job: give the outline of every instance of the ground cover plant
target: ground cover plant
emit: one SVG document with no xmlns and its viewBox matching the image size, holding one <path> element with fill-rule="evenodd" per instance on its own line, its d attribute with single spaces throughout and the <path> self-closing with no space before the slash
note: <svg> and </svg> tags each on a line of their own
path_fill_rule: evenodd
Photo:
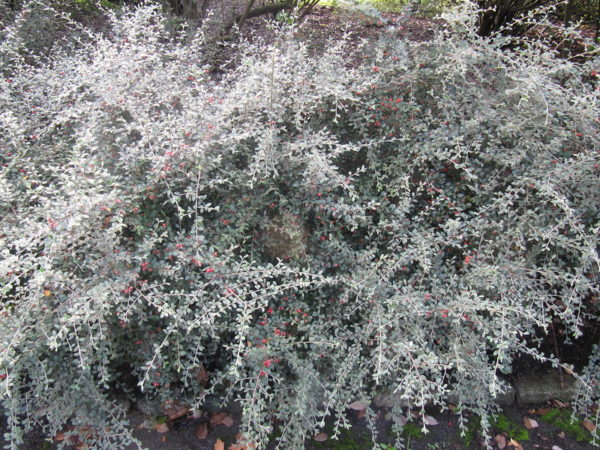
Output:
<svg viewBox="0 0 600 450">
<path fill-rule="evenodd" d="M 0 385 L 12 448 L 18 448 L 24 431 L 40 425 L 50 437 L 62 431 L 97 448 L 118 448 L 132 442 L 120 399 L 145 397 L 200 408 L 205 400 L 238 401 L 243 408 L 243 436 L 263 447 L 272 433 L 282 448 L 301 448 L 305 439 L 333 422 L 334 435 L 347 424 L 346 407 L 365 408 L 367 421 L 374 421 L 370 401 L 380 390 L 394 390 L 400 398 L 391 414 L 402 417 L 405 404 L 423 411 L 428 403 L 443 405 L 451 397 L 457 410 L 476 412 L 484 429 L 490 429 L 495 396 L 504 390 L 513 359 L 520 354 L 565 365 L 537 348 L 552 323 L 576 338 L 586 323 L 597 318 L 600 167 L 598 132 L 597 55 L 586 54 L 571 62 L 543 42 L 497 36 L 485 40 L 477 35 L 477 13 L 468 4 L 446 15 L 447 28 L 427 44 L 385 39 L 363 50 L 373 57 L 358 65 L 347 42 L 332 42 L 323 55 L 310 55 L 293 26 L 279 29 L 273 42 L 239 43 L 229 69 L 216 79 L 205 57 L 208 47 L 201 32 L 174 28 L 158 7 L 149 4 L 122 13 L 108 11 L 112 25 L 100 34 L 87 30 L 84 39 L 39 61 L 23 52 L 19 33 L 9 26 L 0 50 L 0 255 Z M 582 411 L 598 398 L 596 360 L 579 374 Z"/>
</svg>

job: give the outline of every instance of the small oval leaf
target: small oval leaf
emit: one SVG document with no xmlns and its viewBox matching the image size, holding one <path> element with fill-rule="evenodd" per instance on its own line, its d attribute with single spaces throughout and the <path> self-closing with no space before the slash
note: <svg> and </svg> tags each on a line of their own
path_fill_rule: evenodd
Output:
<svg viewBox="0 0 600 450">
<path fill-rule="evenodd" d="M 349 404 L 348 407 L 349 408 L 353 410 L 360 411 L 364 410 L 368 407 L 365 404 L 359 401 L 356 401 Z"/>
<path fill-rule="evenodd" d="M 505 448 L 507 444 L 505 436 L 499 434 L 494 437 L 499 450 L 500 449 L 501 450 Z"/>
<path fill-rule="evenodd" d="M 327 440 L 328 439 L 328 435 L 326 433 L 322 432 L 320 433 L 318 433 L 315 437 L 314 435 L 314 440 L 318 442 L 323 442 Z"/>
<path fill-rule="evenodd" d="M 597 428 L 596 427 L 593 422 L 588 419 L 584 419 L 582 422 L 582 425 L 590 432 L 595 432 L 593 431 Z"/>
<path fill-rule="evenodd" d="M 537 421 L 528 417 L 524 417 L 523 420 L 523 421 L 525 428 L 530 429 L 536 428 L 540 426 L 539 425 Z"/>
<path fill-rule="evenodd" d="M 165 433 L 169 431 L 169 427 L 168 427 L 167 423 L 161 422 L 163 423 L 156 423 L 154 426 L 155 431 L 156 431 L 159 433 Z"/>
<path fill-rule="evenodd" d="M 438 422 L 434 417 L 426 415 L 423 418 L 424 423 L 427 425 L 433 426 L 438 425 Z"/>
</svg>

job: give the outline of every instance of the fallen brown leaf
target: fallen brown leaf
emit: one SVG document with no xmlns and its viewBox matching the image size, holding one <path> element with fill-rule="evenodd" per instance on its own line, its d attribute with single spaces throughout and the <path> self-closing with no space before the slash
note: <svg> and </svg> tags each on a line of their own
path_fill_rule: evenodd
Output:
<svg viewBox="0 0 600 450">
<path fill-rule="evenodd" d="M 523 450 L 523 448 L 521 444 L 517 441 L 513 439 L 512 439 L 508 442 L 508 446 L 509 445 L 513 446 L 516 450 Z"/>
<path fill-rule="evenodd" d="M 320 433 L 318 433 L 315 437 L 314 435 L 314 440 L 318 442 L 323 442 L 327 440 L 328 439 L 328 435 L 326 433 L 322 432 Z"/>
<path fill-rule="evenodd" d="M 566 408 L 567 406 L 567 404 L 557 399 L 554 399 L 553 402 L 557 407 L 562 408 Z"/>
<path fill-rule="evenodd" d="M 359 401 L 356 401 L 349 404 L 348 407 L 349 408 L 353 410 L 360 411 L 365 410 L 367 406 L 363 403 Z"/>
<path fill-rule="evenodd" d="M 566 436 L 564 432 L 562 431 L 558 433 L 557 432 L 557 437 L 559 437 L 561 439 L 565 439 Z"/>
<path fill-rule="evenodd" d="M 543 408 L 539 408 L 534 411 L 535 414 L 540 415 L 544 415 L 550 412 L 551 410 L 551 408 L 545 407 Z"/>
<path fill-rule="evenodd" d="M 589 432 L 593 432 L 596 428 L 595 424 L 591 421 L 587 419 L 582 420 L 582 424 Z"/>
<path fill-rule="evenodd" d="M 215 426 L 224 425 L 228 427 L 230 427 L 233 425 L 234 421 L 231 415 L 226 413 L 217 413 L 213 414 L 210 420 L 211 425 Z"/>
<path fill-rule="evenodd" d="M 539 425 L 537 421 L 528 417 L 523 417 L 523 423 L 526 429 L 531 429 L 539 427 Z"/>
<path fill-rule="evenodd" d="M 190 406 L 181 402 L 177 401 L 168 400 L 163 404 L 162 409 L 163 413 L 168 416 L 169 420 L 174 420 L 183 416 L 187 414 L 190 410 Z"/>
<path fill-rule="evenodd" d="M 165 441 L 166 443 L 167 439 L 166 434 L 164 437 L 163 435 L 160 439 L 160 441 L 164 443 Z"/>
<path fill-rule="evenodd" d="M 427 415 L 423 417 L 423 422 L 427 425 L 433 426 L 438 425 L 438 421 L 433 417 Z"/>
<path fill-rule="evenodd" d="M 155 431 L 156 431 L 159 433 L 165 433 L 169 431 L 169 428 L 167 424 L 163 422 L 164 423 L 156 423 L 154 426 Z"/>
<path fill-rule="evenodd" d="M 224 442 L 219 439 L 217 439 L 214 446 L 214 450 L 223 450 L 225 449 L 225 445 Z"/>
<path fill-rule="evenodd" d="M 366 414 L 366 410 L 361 410 L 356 412 L 358 413 L 356 415 L 358 420 L 359 419 L 363 419 Z"/>
<path fill-rule="evenodd" d="M 65 436 L 63 432 L 58 432 L 54 437 L 54 441 L 55 441 L 59 442 L 64 440 L 65 438 Z"/>
<path fill-rule="evenodd" d="M 196 378 L 198 382 L 201 386 L 205 387 L 209 380 L 209 376 L 207 371 L 206 370 L 202 364 L 198 370 L 198 372 Z"/>
<path fill-rule="evenodd" d="M 195 433 L 196 437 L 201 440 L 205 439 L 208 435 L 208 423 L 202 423 L 197 426 Z"/>
<path fill-rule="evenodd" d="M 504 449 L 506 446 L 507 445 L 505 436 L 504 436 L 500 434 L 496 435 L 494 439 L 495 439 L 497 445 L 500 450 Z"/>
</svg>

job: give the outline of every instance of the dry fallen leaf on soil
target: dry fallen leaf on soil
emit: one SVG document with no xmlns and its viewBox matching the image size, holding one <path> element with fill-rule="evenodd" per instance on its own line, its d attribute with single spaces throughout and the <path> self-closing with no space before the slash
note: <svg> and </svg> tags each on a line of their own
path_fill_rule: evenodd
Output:
<svg viewBox="0 0 600 450">
<path fill-rule="evenodd" d="M 566 408 L 567 406 L 567 404 L 558 399 L 554 399 L 553 402 L 555 405 L 556 406 L 560 408 Z"/>
<path fill-rule="evenodd" d="M 348 407 L 349 408 L 353 410 L 360 411 L 365 410 L 367 406 L 363 403 L 359 401 L 356 401 L 349 404 Z"/>
<path fill-rule="evenodd" d="M 165 433 L 169 431 L 169 428 L 167 424 L 163 422 L 164 423 L 156 423 L 154 426 L 155 431 L 156 431 L 159 433 Z"/>
<path fill-rule="evenodd" d="M 214 446 L 214 450 L 223 450 L 225 449 L 225 445 L 224 442 L 219 439 L 217 439 Z"/>
<path fill-rule="evenodd" d="M 512 439 L 508 442 L 508 446 L 509 445 L 513 446 L 516 450 L 523 450 L 523 448 L 521 444 L 517 441 L 513 439 Z"/>
<path fill-rule="evenodd" d="M 64 440 L 65 438 L 65 436 L 63 432 L 58 432 L 54 437 L 54 441 L 55 441 L 59 442 Z"/>
<path fill-rule="evenodd" d="M 170 420 L 174 420 L 183 416 L 187 414 L 190 410 L 190 406 L 181 402 L 177 401 L 167 400 L 163 405 L 162 410 L 166 416 L 167 415 Z"/>
<path fill-rule="evenodd" d="M 526 429 L 531 429 L 539 427 L 539 425 L 537 421 L 528 417 L 523 417 L 523 423 Z"/>
<path fill-rule="evenodd" d="M 550 412 L 551 410 L 551 408 L 547 407 L 542 407 L 544 408 L 539 408 L 535 410 L 534 409 L 534 414 L 540 415 L 544 415 Z"/>
<path fill-rule="evenodd" d="M 427 425 L 433 426 L 438 425 L 438 421 L 433 417 L 427 415 L 423 417 L 423 422 Z"/>
<path fill-rule="evenodd" d="M 506 442 L 506 438 L 503 435 L 499 434 L 494 438 L 499 449 L 501 449 L 501 450 L 505 448 L 507 444 Z"/>
<path fill-rule="evenodd" d="M 361 410 L 356 412 L 358 413 L 356 414 L 357 418 L 358 419 L 362 419 L 366 414 L 366 410 Z"/>
<path fill-rule="evenodd" d="M 323 442 L 327 440 L 328 439 L 328 435 L 326 433 L 322 432 L 320 433 L 318 433 L 315 437 L 314 435 L 314 440 L 318 442 Z"/>
<path fill-rule="evenodd" d="M 201 440 L 205 439 L 208 435 L 208 423 L 203 423 L 198 425 L 195 432 L 196 437 Z"/>
<path fill-rule="evenodd" d="M 164 443 L 165 441 L 166 443 L 167 438 L 166 436 L 162 436 L 160 439 L 160 441 Z"/>
<path fill-rule="evenodd" d="M 591 421 L 589 419 L 585 419 L 582 421 L 582 425 L 590 432 L 593 432 L 596 428 L 595 424 Z"/>
<path fill-rule="evenodd" d="M 564 432 L 562 431 L 558 433 L 557 432 L 557 437 L 559 437 L 561 439 L 565 439 L 566 436 Z"/>
<path fill-rule="evenodd" d="M 230 414 L 224 413 L 216 413 L 214 414 L 213 414 L 210 420 L 211 425 L 216 426 L 220 425 L 224 425 L 228 427 L 232 426 L 234 422 L 232 417 Z"/>
</svg>

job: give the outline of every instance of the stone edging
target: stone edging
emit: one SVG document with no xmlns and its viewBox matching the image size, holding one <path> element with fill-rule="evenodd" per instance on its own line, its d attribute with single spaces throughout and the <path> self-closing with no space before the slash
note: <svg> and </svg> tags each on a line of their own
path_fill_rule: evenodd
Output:
<svg viewBox="0 0 600 450">
<path fill-rule="evenodd" d="M 573 400 L 577 392 L 577 388 L 574 377 L 563 372 L 561 376 L 557 369 L 552 371 L 540 373 L 531 373 L 519 376 L 506 392 L 497 396 L 496 399 L 497 404 L 504 406 L 538 404 L 555 399 L 565 402 L 569 402 Z M 404 406 L 407 402 L 399 397 L 400 395 L 388 392 L 382 392 L 374 399 L 374 404 L 378 407 L 390 407 L 395 404 L 399 403 Z"/>
</svg>

